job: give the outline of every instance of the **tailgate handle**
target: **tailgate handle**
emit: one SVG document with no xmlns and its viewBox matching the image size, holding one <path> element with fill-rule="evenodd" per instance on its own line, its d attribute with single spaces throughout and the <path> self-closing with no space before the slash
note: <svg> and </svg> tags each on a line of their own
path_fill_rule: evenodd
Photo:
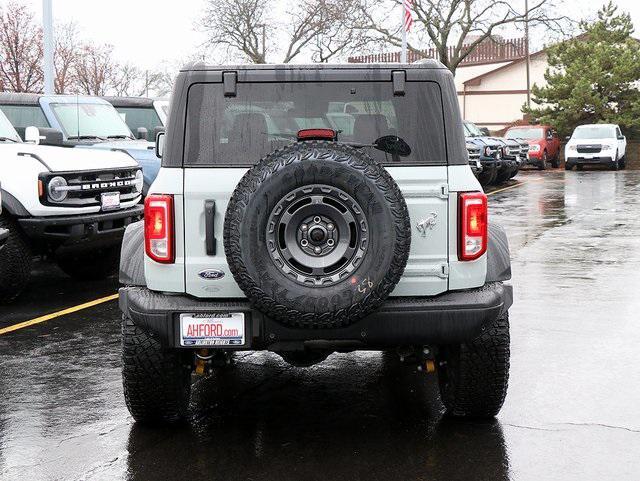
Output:
<svg viewBox="0 0 640 481">
<path fill-rule="evenodd" d="M 212 256 L 216 255 L 216 241 L 214 229 L 215 213 L 215 200 L 206 200 L 205 203 L 205 225 L 206 235 L 205 240 L 206 250 L 206 254 Z"/>
</svg>

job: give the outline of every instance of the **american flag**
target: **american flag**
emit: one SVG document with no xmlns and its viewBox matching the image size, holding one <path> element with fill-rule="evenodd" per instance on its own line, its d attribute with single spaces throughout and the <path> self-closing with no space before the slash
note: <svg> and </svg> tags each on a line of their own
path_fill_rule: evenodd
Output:
<svg viewBox="0 0 640 481">
<path fill-rule="evenodd" d="M 403 0 L 404 12 L 404 28 L 406 32 L 409 32 L 413 23 L 412 15 L 411 10 L 413 2 L 413 0 Z"/>
</svg>

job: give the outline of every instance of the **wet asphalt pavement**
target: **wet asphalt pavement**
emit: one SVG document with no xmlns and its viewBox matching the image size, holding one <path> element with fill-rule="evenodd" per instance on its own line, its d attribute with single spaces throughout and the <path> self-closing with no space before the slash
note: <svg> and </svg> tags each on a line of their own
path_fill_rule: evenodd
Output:
<svg viewBox="0 0 640 481">
<path fill-rule="evenodd" d="M 511 311 L 512 363 L 509 392 L 501 415 L 492 423 L 459 423 L 442 418 L 436 379 L 399 364 L 394 357 L 375 353 L 333 355 L 322 364 L 306 369 L 288 367 L 274 354 L 239 354 L 235 365 L 214 378 L 201 379 L 195 384 L 189 424 L 178 428 L 156 429 L 134 426 L 124 404 L 120 377 L 119 312 L 115 301 L 0 336 L 0 480 L 170 480 L 175 479 L 266 480 L 455 480 L 640 479 L 640 294 L 640 171 L 520 173 L 521 185 L 489 196 L 490 217 L 505 226 L 511 242 L 515 298 Z M 15 304 L 0 310 L 0 328 L 113 293 L 117 281 L 77 284 L 52 267 L 41 266 L 28 292 Z"/>
</svg>

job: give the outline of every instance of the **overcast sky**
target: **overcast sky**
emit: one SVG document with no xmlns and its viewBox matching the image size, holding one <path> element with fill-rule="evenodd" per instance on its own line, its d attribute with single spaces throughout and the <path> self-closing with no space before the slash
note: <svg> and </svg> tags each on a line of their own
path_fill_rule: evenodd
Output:
<svg viewBox="0 0 640 481">
<path fill-rule="evenodd" d="M 54 20 L 61 22 L 73 21 L 80 27 L 82 36 L 103 43 L 108 43 L 114 46 L 117 58 L 134 63 L 142 69 L 158 67 L 164 60 L 171 62 L 179 61 L 192 55 L 204 41 L 203 35 L 194 29 L 196 23 L 206 0 L 53 0 Z M 566 13 L 570 16 L 593 16 L 605 0 L 566 0 Z M 618 0 L 617 4 L 623 9 L 631 13 L 637 32 L 640 32 L 640 2 L 636 0 Z M 25 0 L 31 4 L 40 21 L 41 16 L 42 0 Z M 282 9 L 293 0 L 279 0 Z M 531 39 L 534 45 L 544 43 L 543 39 Z M 2 4 L 8 0 L 0 0 Z"/>
</svg>

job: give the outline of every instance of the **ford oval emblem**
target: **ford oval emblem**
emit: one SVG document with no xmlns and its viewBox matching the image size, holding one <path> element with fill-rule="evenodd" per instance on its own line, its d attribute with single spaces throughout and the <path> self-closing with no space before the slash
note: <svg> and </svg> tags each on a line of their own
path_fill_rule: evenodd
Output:
<svg viewBox="0 0 640 481">
<path fill-rule="evenodd" d="M 207 270 L 200 271 L 198 275 L 202 278 L 208 280 L 218 280 L 224 277 L 226 275 L 223 271 L 215 269 L 207 269 Z"/>
</svg>

